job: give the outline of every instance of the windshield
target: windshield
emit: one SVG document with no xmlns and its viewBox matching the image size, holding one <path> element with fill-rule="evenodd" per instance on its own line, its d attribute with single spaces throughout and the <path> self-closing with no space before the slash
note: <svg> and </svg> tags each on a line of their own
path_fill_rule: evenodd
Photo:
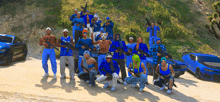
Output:
<svg viewBox="0 0 220 102">
<path fill-rule="evenodd" d="M 216 57 L 206 56 L 198 56 L 198 61 L 201 62 L 216 62 L 220 63 L 220 58 Z"/>
<path fill-rule="evenodd" d="M 11 43 L 12 43 L 12 39 L 14 39 L 12 37 L 2 36 L 0 36 L 0 42 Z"/>
</svg>

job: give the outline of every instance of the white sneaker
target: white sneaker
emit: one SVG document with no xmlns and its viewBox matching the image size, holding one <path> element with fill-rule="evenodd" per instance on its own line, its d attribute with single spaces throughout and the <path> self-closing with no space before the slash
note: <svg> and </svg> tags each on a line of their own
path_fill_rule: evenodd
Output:
<svg viewBox="0 0 220 102">
<path fill-rule="evenodd" d="M 173 91 L 169 90 L 167 92 L 168 94 L 172 94 L 170 93 Z"/>
<path fill-rule="evenodd" d="M 46 73 L 41 77 L 48 77 L 49 75 L 50 74 Z"/>
<path fill-rule="evenodd" d="M 124 81 L 124 85 L 127 85 L 127 82 Z"/>
<path fill-rule="evenodd" d="M 56 79 L 56 73 L 53 77 L 53 79 Z"/>
<path fill-rule="evenodd" d="M 164 84 L 163 87 L 162 87 L 158 90 L 164 90 L 166 86 Z"/>
<path fill-rule="evenodd" d="M 65 78 L 67 76 L 63 75 L 59 78 Z"/>
<path fill-rule="evenodd" d="M 86 83 L 89 83 L 91 81 L 87 80 Z"/>
<path fill-rule="evenodd" d="M 143 88 L 141 88 L 140 87 L 139 92 L 142 92 L 143 90 Z"/>
</svg>

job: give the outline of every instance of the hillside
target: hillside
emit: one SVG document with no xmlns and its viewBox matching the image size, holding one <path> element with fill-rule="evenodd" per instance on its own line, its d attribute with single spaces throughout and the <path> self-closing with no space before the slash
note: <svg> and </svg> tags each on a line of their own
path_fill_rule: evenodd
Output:
<svg viewBox="0 0 220 102">
<path fill-rule="evenodd" d="M 176 59 L 180 60 L 182 56 L 182 52 L 194 52 L 209 53 L 217 55 L 220 51 L 220 47 L 219 40 L 205 28 L 205 24 L 209 24 L 207 17 L 214 12 L 211 6 L 216 0 L 203 0 L 203 8 L 201 9 L 198 0 L 88 0 L 88 4 L 90 13 L 93 14 L 96 10 L 102 22 L 106 22 L 104 17 L 108 16 L 112 19 L 115 24 L 113 31 L 120 34 L 124 35 L 133 32 L 138 36 L 144 37 L 144 41 L 148 44 L 149 34 L 145 32 L 147 28 L 145 18 L 155 18 L 151 21 L 161 20 L 163 22 L 160 26 L 161 30 L 158 34 L 159 37 L 162 38 L 162 43 L 166 45 L 167 49 L 174 57 Z M 53 34 L 58 37 L 62 36 L 62 28 L 68 28 L 71 33 L 71 22 L 69 21 L 69 17 L 74 13 L 73 9 L 77 8 L 81 10 L 80 7 L 85 5 L 85 0 L 17 0 L 2 0 L 0 8 L 0 14 L 0 33 L 11 34 L 19 36 L 28 42 L 29 51 L 29 55 L 40 58 L 42 49 L 38 44 L 38 39 L 45 34 L 45 29 L 48 25 L 53 28 Z M 69 35 L 72 35 L 70 32 Z"/>
</svg>

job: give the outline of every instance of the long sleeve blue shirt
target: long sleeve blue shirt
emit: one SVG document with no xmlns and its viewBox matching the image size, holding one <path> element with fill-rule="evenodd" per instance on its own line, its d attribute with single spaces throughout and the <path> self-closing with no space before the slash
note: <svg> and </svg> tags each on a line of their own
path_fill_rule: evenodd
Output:
<svg viewBox="0 0 220 102">
<path fill-rule="evenodd" d="M 101 25 L 101 20 L 98 20 L 97 22 L 96 20 L 94 24 L 92 23 L 90 23 L 90 27 L 92 27 L 95 26 L 94 27 L 93 31 L 96 32 L 100 31 Z"/>
<path fill-rule="evenodd" d="M 84 20 L 81 18 L 76 18 L 71 22 L 75 22 L 75 21 L 79 23 L 84 24 Z M 83 27 L 77 26 L 75 26 L 75 30 L 77 30 L 82 31 L 83 29 Z M 74 23 L 74 25 L 75 25 L 75 24 Z"/>
<path fill-rule="evenodd" d="M 77 17 L 77 14 L 73 14 L 72 16 L 71 14 L 70 21 L 71 21 L 75 20 L 72 18 Z"/>
<path fill-rule="evenodd" d="M 76 44 L 75 46 L 78 50 L 79 48 L 79 55 L 82 56 L 83 56 L 83 54 L 86 49 L 82 49 L 83 44 L 79 44 L 80 41 L 85 44 L 89 46 L 90 48 L 91 49 L 95 48 L 94 47 L 92 43 L 92 40 L 88 38 L 86 39 L 82 39 L 84 38 L 80 39 L 79 39 Z M 92 54 L 90 50 L 90 56 L 92 56 Z"/>
<path fill-rule="evenodd" d="M 154 26 L 154 37 L 157 37 L 157 31 L 160 31 L 160 28 L 158 26 Z M 148 27 L 146 32 L 150 32 L 150 37 L 152 37 L 152 26 L 151 26 L 149 27 Z"/>
<path fill-rule="evenodd" d="M 149 52 L 148 49 L 147 45 L 143 43 L 140 43 L 139 45 L 139 49 L 143 50 L 146 54 L 147 53 Z M 138 52 L 138 50 L 136 50 L 137 43 L 134 47 L 134 50 L 133 48 L 132 52 L 138 55 L 139 55 L 140 59 L 142 60 L 146 60 L 146 56 L 144 54 L 142 58 L 141 55 L 142 54 L 137 54 Z"/>
<path fill-rule="evenodd" d="M 110 46 L 109 52 L 110 50 L 110 52 L 114 52 L 113 57 L 113 59 L 124 59 L 125 58 L 123 52 L 120 57 L 120 52 L 117 53 L 114 51 L 118 49 L 114 48 L 113 49 L 113 45 L 117 47 L 120 47 L 119 41 L 113 41 L 111 45 Z M 122 49 L 122 51 L 123 49 L 126 53 L 128 50 L 124 41 L 121 41 L 123 46 Z"/>
<path fill-rule="evenodd" d="M 166 51 L 166 47 L 164 45 L 160 44 L 157 44 L 153 45 L 151 48 L 150 46 L 149 55 L 153 56 L 153 64 L 156 65 L 158 60 L 158 55 L 157 57 L 158 49 L 159 45 L 160 46 L 162 50 L 162 51 Z M 155 48 L 155 52 L 154 50 Z"/>
<path fill-rule="evenodd" d="M 85 25 L 87 25 L 87 15 L 84 15 L 83 17 Z M 89 21 L 91 25 L 91 21 L 93 17 L 94 19 L 94 16 L 92 15 L 88 15 L 89 17 Z"/>
<path fill-rule="evenodd" d="M 135 44 L 136 46 L 136 43 L 132 43 L 131 45 L 130 43 L 126 45 L 129 51 L 129 49 L 130 47 L 133 51 Z M 133 54 L 129 56 L 127 56 L 127 60 L 132 60 L 132 58 Z"/>
<path fill-rule="evenodd" d="M 107 25 L 105 25 L 106 23 L 103 24 L 102 28 L 106 28 L 106 32 L 108 32 L 108 36 L 113 36 L 113 28 L 114 24 L 111 20 L 110 22 L 110 25 L 105 26 Z"/>
<path fill-rule="evenodd" d="M 110 61 L 108 64 L 107 60 L 103 60 L 101 63 L 100 68 L 99 66 L 99 70 L 102 74 L 106 75 L 107 74 L 103 71 L 101 70 L 103 69 L 107 72 L 113 74 L 115 71 L 119 76 L 120 67 L 119 69 L 118 63 L 114 60 L 112 60 L 114 69 L 114 72 L 112 71 L 110 65 Z"/>
</svg>

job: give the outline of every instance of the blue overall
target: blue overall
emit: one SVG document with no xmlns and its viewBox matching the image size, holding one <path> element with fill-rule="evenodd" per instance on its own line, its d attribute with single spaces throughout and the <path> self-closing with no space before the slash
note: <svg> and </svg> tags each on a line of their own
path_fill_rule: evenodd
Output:
<svg viewBox="0 0 220 102">
<path fill-rule="evenodd" d="M 169 66 L 170 66 L 168 63 L 168 67 L 166 71 L 163 71 L 161 68 L 161 64 L 159 64 L 159 71 L 163 76 L 167 76 L 163 78 L 170 80 L 168 81 L 168 89 L 169 89 L 172 90 L 172 88 L 170 89 L 169 86 L 169 81 L 175 79 L 173 78 L 174 77 L 170 75 L 170 71 Z M 160 87 L 163 87 L 163 83 L 162 82 L 166 80 L 160 78 L 161 77 L 157 77 L 160 79 L 159 80 L 154 82 L 154 84 Z"/>
<path fill-rule="evenodd" d="M 72 27 L 72 31 L 73 37 L 75 37 L 75 23 Z M 73 21 L 74 20 L 73 17 L 77 17 L 77 14 L 73 14 L 72 16 L 71 14 L 70 21 Z M 74 39 L 75 39 L 76 38 L 74 38 Z"/>
<path fill-rule="evenodd" d="M 42 66 L 46 74 L 47 72 L 48 74 L 48 64 L 47 63 L 49 57 L 50 59 L 53 73 L 56 74 L 57 70 L 57 66 L 56 59 L 55 50 L 53 49 L 49 49 L 45 48 L 42 55 Z"/>
<path fill-rule="evenodd" d="M 145 67 L 147 71 L 146 74 L 146 79 L 148 75 L 148 72 L 146 64 L 146 56 L 145 55 L 141 56 L 141 54 L 137 54 L 138 52 L 136 49 L 137 44 L 136 46 L 135 44 L 133 51 L 132 52 L 138 55 L 139 55 L 140 58 L 142 63 L 144 63 Z M 141 49 L 146 53 L 150 52 L 148 50 L 148 49 L 147 45 L 143 43 L 140 43 L 139 45 L 139 49 Z"/>
<path fill-rule="evenodd" d="M 132 62 L 132 58 L 133 54 L 129 56 L 125 56 L 127 57 L 126 60 L 126 65 L 128 69 L 130 63 Z M 128 49 L 131 48 L 133 49 L 136 44 L 137 43 L 132 43 L 131 45 L 130 43 L 126 45 Z M 128 71 L 128 76 L 132 76 L 131 75 Z"/>
<path fill-rule="evenodd" d="M 148 27 L 146 32 L 150 32 L 149 40 L 149 44 L 151 48 L 153 45 L 153 40 L 156 45 L 157 34 L 157 31 L 160 31 L 160 28 L 158 26 L 154 26 L 153 28 L 155 29 L 152 30 L 152 26 L 150 27 Z M 154 35 L 152 35 L 152 32 L 154 32 Z"/>
<path fill-rule="evenodd" d="M 94 48 L 94 47 L 92 43 L 92 40 L 88 38 L 86 39 L 82 39 L 78 40 L 78 41 L 75 46 L 78 50 L 79 48 L 79 59 L 78 63 L 79 67 L 78 65 L 79 72 L 82 72 L 83 70 L 81 67 L 81 63 L 84 51 L 86 50 L 81 48 L 83 47 L 82 46 L 84 45 L 78 43 L 80 42 L 80 41 L 85 44 L 89 46 L 91 50 L 92 49 Z M 92 56 L 92 54 L 90 51 L 90 56 Z"/>
<path fill-rule="evenodd" d="M 140 74 L 142 71 L 142 73 L 138 79 L 138 77 L 130 76 L 126 78 L 125 77 L 125 81 L 129 84 L 135 84 L 136 85 L 138 81 L 139 83 L 140 88 L 145 88 L 146 79 L 146 75 L 143 74 L 143 70 L 141 67 L 141 63 L 140 61 L 139 72 Z M 138 69 L 134 68 L 134 73 L 138 73 Z M 129 68 L 133 70 L 133 65 L 132 68 Z"/>
<path fill-rule="evenodd" d="M 88 73 L 83 71 L 78 74 L 78 76 L 79 78 L 84 80 L 85 81 L 89 80 L 90 81 L 89 84 L 91 84 L 93 87 L 95 84 L 95 76 L 97 75 L 97 71 L 96 73 L 95 69 L 91 69 L 93 70 L 90 70 L 90 75 L 89 75 L 85 73 Z M 90 64 L 92 65 L 87 65 L 89 69 L 96 67 L 93 65 L 95 64 Z"/>
<path fill-rule="evenodd" d="M 103 54 L 99 54 L 98 59 L 98 68 L 100 68 L 100 66 L 103 60 L 106 60 L 106 54 L 105 53 Z M 104 75 L 100 72 L 102 71 L 99 71 L 101 76 L 102 75 Z"/>
<path fill-rule="evenodd" d="M 107 25 L 105 25 L 106 23 L 103 24 L 102 28 L 106 28 L 106 32 L 108 32 L 108 37 L 107 35 L 108 40 L 112 40 L 111 41 L 113 40 L 113 30 L 114 24 L 110 19 L 110 25 L 105 26 Z M 110 38 L 111 36 L 112 38 Z"/>
<path fill-rule="evenodd" d="M 60 56 L 73 56 L 73 53 L 71 52 L 73 52 L 71 48 L 70 47 L 69 52 L 65 52 L 67 51 L 67 48 L 61 47 L 61 51 Z M 64 41 L 71 42 L 71 37 L 69 35 L 67 38 L 63 37 L 61 37 L 61 40 Z M 61 42 L 61 45 L 65 45 L 65 43 Z"/>
</svg>

